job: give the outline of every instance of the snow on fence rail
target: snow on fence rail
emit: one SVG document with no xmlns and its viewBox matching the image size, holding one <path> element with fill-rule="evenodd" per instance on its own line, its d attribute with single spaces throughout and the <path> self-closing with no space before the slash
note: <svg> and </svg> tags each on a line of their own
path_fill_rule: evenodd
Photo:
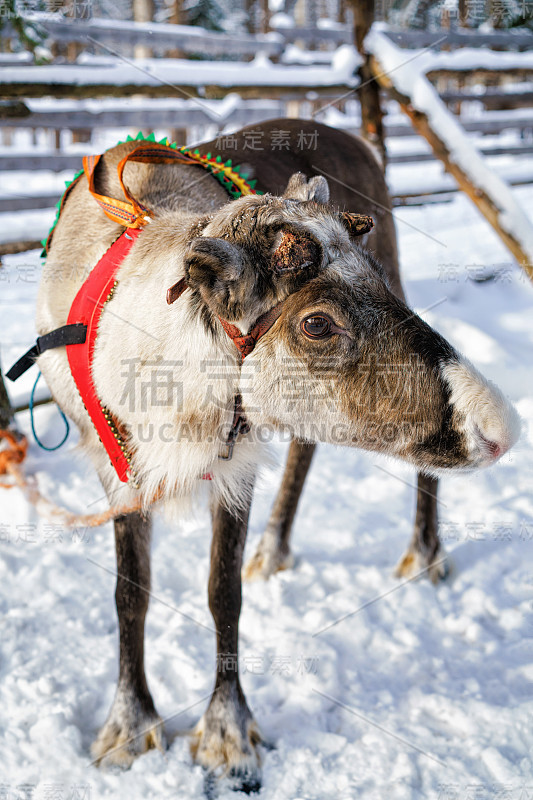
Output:
<svg viewBox="0 0 533 800">
<path fill-rule="evenodd" d="M 359 81 L 356 71 L 362 60 L 353 46 L 343 45 L 336 52 L 329 66 L 298 66 L 275 64 L 263 57 L 245 62 L 190 61 L 182 59 L 139 59 L 134 62 L 128 60 L 108 59 L 96 64 L 70 64 L 67 69 L 62 65 L 5 67 L 0 73 L 0 95 L 4 97 L 40 97 L 45 96 L 66 97 L 128 96 L 132 93 L 162 97 L 198 97 L 221 98 L 231 92 L 238 91 L 241 96 L 249 99 L 271 97 L 301 98 L 307 93 L 335 95 L 357 86 Z"/>
<path fill-rule="evenodd" d="M 505 131 L 514 130 L 524 133 L 533 131 L 533 110 L 525 110 L 518 112 L 489 112 L 478 118 L 468 118 L 462 117 L 458 119 L 464 131 L 485 135 L 497 135 Z M 397 116 L 388 118 L 386 115 L 383 120 L 386 137 L 411 137 L 417 134 L 406 120 L 399 119 Z M 353 121 L 343 115 L 339 115 L 335 120 L 335 127 L 353 129 Z"/>
<path fill-rule="evenodd" d="M 254 56 L 253 61 L 192 61 L 184 59 L 140 59 L 114 58 L 83 53 L 76 64 L 36 66 L 12 57 L 0 62 L 5 67 L 0 74 L 0 104 L 0 128 L 12 128 L 89 130 L 95 128 L 188 128 L 193 125 L 240 126 L 285 114 L 284 101 L 337 97 L 356 90 L 360 82 L 357 72 L 363 60 L 352 45 L 352 30 L 342 25 L 321 28 L 282 28 L 270 34 L 235 36 L 168 24 L 126 22 L 115 20 L 66 20 L 56 15 L 33 15 L 55 41 L 97 44 L 147 44 L 155 53 L 176 48 L 184 54 L 208 51 L 210 57 L 231 53 L 232 57 Z M 369 41 L 375 36 L 397 51 L 396 43 L 435 48 L 410 52 L 408 62 L 416 60 L 416 73 L 425 78 L 454 77 L 468 82 L 472 76 L 507 75 L 524 79 L 533 78 L 533 52 L 516 52 L 533 44 L 533 33 L 467 34 L 455 31 L 431 34 L 421 31 L 399 33 L 381 25 L 374 25 Z M 482 118 L 461 119 L 462 131 L 496 135 L 511 128 L 524 132 L 533 130 L 533 115 L 527 110 L 485 113 Z M 0 169 L 15 170 L 21 168 L 59 170 L 76 168 L 77 154 L 55 152 L 23 155 L 0 154 Z M 448 103 L 476 100 L 485 104 L 511 102 L 522 108 L 533 96 L 532 84 L 525 84 L 516 91 L 491 88 L 481 95 L 474 91 L 442 93 Z M 395 194 L 395 204 L 410 204 L 423 198 L 449 195 L 456 186 L 448 181 L 411 190 L 400 187 Z M 0 198 L 0 211 L 50 208 L 57 196 L 52 192 L 31 197 Z M 384 121 L 386 137 L 413 136 L 412 126 L 391 116 Z M 533 146 L 506 144 L 502 146 L 477 147 L 487 155 L 532 153 Z M 343 44 L 334 51 L 309 53 L 290 44 L 317 40 Z M 63 99 L 55 107 L 39 108 L 39 100 L 22 102 L 15 98 L 38 98 L 52 95 L 58 98 L 77 98 L 67 110 Z M 392 155 L 389 163 L 408 163 L 412 160 L 432 160 L 436 155 L 428 153 Z M 121 101 L 112 97 L 129 97 L 132 93 L 161 99 L 120 108 Z M 334 125 L 355 131 L 359 124 L 355 117 L 339 113 Z M 514 52 L 495 52 L 470 48 L 481 43 L 496 47 L 514 47 Z M 521 176 L 508 176 L 511 184 L 531 182 L 533 177 L 528 170 Z M 118 108 L 106 107 L 106 101 L 80 103 L 80 99 L 106 98 Z M 461 45 L 461 51 L 437 52 L 437 47 Z"/>
<path fill-rule="evenodd" d="M 259 34 L 237 34 L 217 33 L 195 26 L 96 18 L 68 19 L 58 13 L 36 13 L 26 16 L 27 21 L 40 26 L 48 35 L 50 40 L 61 43 L 77 42 L 86 44 L 88 36 L 97 42 L 106 44 L 145 45 L 155 52 L 178 49 L 187 54 L 206 53 L 210 55 L 254 56 L 259 53 L 271 56 L 280 56 L 288 43 L 301 42 L 307 43 L 330 42 L 337 45 L 353 43 L 353 27 L 339 23 L 320 24 L 316 27 L 280 26 L 267 33 Z M 533 34 L 526 31 L 496 31 L 488 33 L 458 29 L 434 31 L 395 29 L 384 25 L 383 30 L 387 36 L 399 46 L 412 49 L 423 48 L 439 49 L 465 47 L 520 50 L 531 50 Z"/>
<path fill-rule="evenodd" d="M 276 100 L 259 100 L 243 101 L 237 94 L 229 94 L 221 101 L 174 100 L 169 99 L 137 101 L 133 100 L 99 101 L 93 102 L 89 101 L 49 100 L 33 100 L 24 105 L 25 113 L 15 117 L 9 116 L 8 109 L 0 107 L 0 128 L 61 129 L 79 130 L 101 128 L 131 128 L 152 130 L 156 128 L 186 128 L 196 125 L 206 126 L 214 123 L 219 127 L 230 124 L 237 127 L 284 115 L 284 104 Z"/>
<path fill-rule="evenodd" d="M 402 29 L 398 30 L 387 28 L 382 31 L 399 47 L 413 49 L 432 48 L 485 47 L 493 49 L 527 50 L 532 49 L 533 33 L 526 31 L 511 30 L 486 32 L 475 30 L 454 29 L 450 30 L 443 29 L 436 31 Z"/>
<path fill-rule="evenodd" d="M 216 124 L 220 128 L 229 124 L 235 127 L 285 115 L 285 104 L 280 100 L 244 100 L 237 94 L 229 94 L 222 100 L 174 100 L 170 99 L 130 101 L 122 100 L 78 101 L 33 99 L 24 104 L 15 100 L 12 105 L 0 105 L 0 128 L 61 129 L 79 130 L 116 127 L 123 128 L 133 127 L 151 130 L 162 127 L 186 128 L 196 125 Z M 533 131 L 533 110 L 529 109 L 486 112 L 481 116 L 459 118 L 464 130 L 484 135 L 495 135 L 511 129 L 524 133 Z M 387 136 L 402 137 L 413 135 L 412 127 L 404 117 L 385 115 L 384 122 Z M 361 120 L 357 117 L 340 114 L 334 119 L 335 126 L 350 129 L 358 128 Z"/>
<path fill-rule="evenodd" d="M 76 171 L 80 168 L 80 154 L 51 151 L 36 151 L 5 152 L 0 154 L 0 172 L 23 171 L 37 171 L 41 170 L 53 172 Z M 500 146 L 496 145 L 478 146 L 479 151 L 485 156 L 491 157 L 505 155 L 521 156 L 533 154 L 533 144 L 531 145 L 514 145 Z M 424 152 L 417 150 L 412 152 L 387 154 L 387 165 L 410 164 L 436 161 L 435 156 L 432 152 Z M 526 184 L 533 182 L 533 175 L 527 174 Z"/>
<path fill-rule="evenodd" d="M 209 31 L 199 27 L 165 23 L 139 22 L 97 18 L 67 21 L 59 15 L 45 14 L 32 14 L 26 18 L 30 22 L 35 23 L 47 33 L 51 41 L 62 43 L 78 42 L 87 46 L 89 37 L 96 42 L 113 45 L 122 44 L 130 45 L 143 44 L 155 52 L 164 52 L 174 48 L 188 54 L 207 53 L 211 56 L 226 55 L 240 56 L 261 54 L 280 56 L 285 46 L 285 37 L 279 33 L 274 32 L 266 34 L 240 34 L 234 35 Z"/>
<path fill-rule="evenodd" d="M 37 25 L 47 33 L 51 41 L 62 43 L 77 42 L 87 44 L 88 37 L 101 44 L 145 45 L 155 52 L 164 52 L 170 49 L 178 49 L 187 54 L 205 53 L 212 57 L 222 55 L 255 57 L 258 53 L 270 56 L 280 56 L 288 43 L 299 41 L 306 43 L 313 42 L 330 42 L 337 45 L 353 43 L 353 30 L 351 26 L 342 24 L 314 27 L 282 27 L 263 34 L 238 34 L 216 33 L 197 26 L 177 25 L 168 23 L 140 22 L 94 18 L 69 20 L 58 14 L 36 13 L 26 17 L 27 21 Z"/>
<path fill-rule="evenodd" d="M 469 72 L 499 72 L 503 71 L 518 72 L 533 70 L 533 53 L 531 49 L 525 52 L 507 51 L 495 51 L 485 48 L 479 49 L 467 47 L 451 52 L 445 51 L 440 52 L 426 51 L 412 51 L 418 70 L 429 76 L 438 72 L 442 73 Z M 530 47 L 533 47 L 533 32 L 530 41 Z M 376 25 L 376 34 L 381 33 Z"/>
<path fill-rule="evenodd" d="M 444 175 L 436 180 L 430 177 L 427 181 L 418 181 L 415 186 L 405 182 L 391 187 L 393 205 L 398 206 L 418 204 L 424 204 L 426 198 L 435 198 L 452 195 L 459 190 L 457 185 L 451 176 Z M 57 191 L 49 191 L 33 195 L 21 196 L 8 196 L 0 197 L 0 213 L 6 213 L 53 208 L 58 201 L 59 196 Z M 508 184 L 514 186 L 529 184 L 533 182 L 533 166 L 528 169 L 521 167 L 514 170 L 505 170 L 501 173 L 507 180 Z M 5 243 L 13 240 L 8 234 L 3 240 Z M 81 159 L 78 155 L 77 167 L 80 166 Z"/>
<path fill-rule="evenodd" d="M 332 54 L 330 63 L 323 65 L 301 65 L 274 63 L 261 53 L 251 62 L 194 61 L 194 69 L 187 59 L 140 59 L 133 62 L 128 59 L 99 58 L 73 64 L 66 71 L 63 65 L 31 66 L 6 66 L 0 74 L 0 94 L 4 97 L 39 97 L 50 95 L 57 97 L 78 97 L 127 96 L 132 92 L 152 96 L 191 96 L 221 98 L 232 91 L 238 91 L 243 98 L 262 98 L 267 97 L 300 99 L 311 91 L 318 96 L 339 94 L 358 85 L 359 81 L 356 71 L 361 65 L 362 59 L 353 46 L 344 44 Z M 464 48 L 453 52 L 413 51 L 409 61 L 416 60 L 418 70 L 433 81 L 441 77 L 508 75 L 520 80 L 533 79 L 533 52 L 496 52 L 486 49 Z M 377 25 L 373 29 L 389 41 L 388 32 Z"/>
</svg>

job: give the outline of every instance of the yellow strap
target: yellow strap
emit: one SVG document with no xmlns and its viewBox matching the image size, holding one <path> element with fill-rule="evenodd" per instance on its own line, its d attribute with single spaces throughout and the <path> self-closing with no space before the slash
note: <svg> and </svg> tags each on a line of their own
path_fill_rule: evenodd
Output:
<svg viewBox="0 0 533 800">
<path fill-rule="evenodd" d="M 96 192 L 95 185 L 95 171 L 102 155 L 88 156 L 83 157 L 83 168 L 88 181 L 89 190 L 106 215 L 115 222 L 123 226 L 131 228 L 138 228 L 143 226 L 151 215 L 150 210 L 145 207 L 132 196 L 124 184 L 123 179 L 123 174 L 125 166 L 128 161 L 147 163 L 170 163 L 199 164 L 196 160 L 187 154 L 162 144 L 150 142 L 143 142 L 120 161 L 117 168 L 119 181 L 127 202 L 114 199 Z"/>
</svg>

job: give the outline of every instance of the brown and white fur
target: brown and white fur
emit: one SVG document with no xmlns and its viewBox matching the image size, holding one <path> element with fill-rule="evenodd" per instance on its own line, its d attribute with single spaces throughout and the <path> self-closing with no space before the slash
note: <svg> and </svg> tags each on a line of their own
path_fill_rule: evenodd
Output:
<svg viewBox="0 0 533 800">
<path fill-rule="evenodd" d="M 62 350 L 45 352 L 38 361 L 56 400 L 80 428 L 82 446 L 92 459 L 109 497 L 124 503 L 141 493 L 147 502 L 160 489 L 165 503 L 181 507 L 202 492 L 210 494 L 213 523 L 209 604 L 215 622 L 218 654 L 238 654 L 238 622 L 241 603 L 241 566 L 255 469 L 267 458 L 267 449 L 256 434 L 263 426 L 289 430 L 305 444 L 292 445 L 287 491 L 297 497 L 316 441 L 337 442 L 340 430 L 347 445 L 383 452 L 410 462 L 430 477 L 419 478 L 419 503 L 411 558 L 430 567 L 438 554 L 434 478 L 441 470 L 478 468 L 493 462 L 517 440 L 517 416 L 502 394 L 405 305 L 399 277 L 396 244 L 389 200 L 381 171 L 369 148 L 359 139 L 311 122 L 280 120 L 262 124 L 261 130 L 318 131 L 317 150 L 255 152 L 245 148 L 242 132 L 236 135 L 237 147 L 220 155 L 249 163 L 265 196 L 251 196 L 229 202 L 222 187 L 194 166 L 127 164 L 124 179 L 132 195 L 155 213 L 119 269 L 115 294 L 102 313 L 92 371 L 99 398 L 126 429 L 140 488 L 124 487 L 117 480 L 80 399 Z M 143 671 L 143 635 L 150 583 L 150 520 L 148 512 L 120 517 L 115 523 L 118 580 L 116 595 L 120 632 L 120 673 L 115 701 L 92 752 L 99 761 L 128 764 L 150 746 L 162 747 L 165 737 Z M 64 324 L 75 292 L 121 229 L 97 207 L 83 178 L 72 192 L 58 222 L 40 288 L 37 321 L 40 334 Z M 258 728 L 242 692 L 237 670 L 225 671 L 218 659 L 215 689 L 208 708 L 194 732 L 193 757 L 210 771 L 223 774 L 237 788 L 253 789 L 259 785 Z M 259 315 L 284 299 L 283 313 L 244 362 L 216 317 L 222 317 L 246 332 Z M 121 199 L 115 165 L 135 144 L 123 144 L 107 152 L 96 170 L 98 192 Z M 231 461 L 218 459 L 239 391 L 252 431 L 239 439 Z M 336 208 L 372 214 L 377 226 L 362 248 L 343 221 Z M 270 565 L 256 564 L 267 575 L 288 552 L 282 533 L 290 528 L 290 512 L 270 538 Z M 300 245 L 288 270 L 280 269 L 279 247 L 287 230 Z M 165 301 L 167 289 L 185 275 L 190 287 L 171 307 Z M 155 369 L 172 386 L 168 398 L 150 394 Z M 328 334 L 311 339 L 306 331 L 317 317 L 331 321 Z M 320 170 L 354 187 L 356 194 L 333 181 L 329 190 Z M 201 151 L 214 150 L 216 143 L 207 143 Z M 213 481 L 199 480 L 208 471 Z"/>
</svg>

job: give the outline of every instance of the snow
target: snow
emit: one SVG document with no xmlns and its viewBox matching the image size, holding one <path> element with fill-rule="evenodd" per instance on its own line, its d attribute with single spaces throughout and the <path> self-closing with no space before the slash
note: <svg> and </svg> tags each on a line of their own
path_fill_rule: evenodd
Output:
<svg viewBox="0 0 533 800">
<path fill-rule="evenodd" d="M 27 63 L 33 63 L 33 56 L 30 52 L 22 51 L 17 53 L 5 52 L 0 52 L 0 66 L 7 64 L 14 64 L 18 63 L 22 64 Z"/>
<path fill-rule="evenodd" d="M 214 41 L 220 40 L 224 41 L 226 35 L 197 26 L 168 23 L 140 22 L 121 19 L 90 17 L 85 21 L 87 28 L 93 31 L 114 29 L 118 31 L 135 33 L 139 32 L 167 34 L 172 37 L 184 36 L 190 39 L 198 39 L 202 40 L 210 38 Z M 46 13 L 25 14 L 25 20 L 32 23 L 41 24 L 46 28 L 46 23 L 63 23 L 68 21 L 62 13 Z M 259 43 L 266 41 L 280 41 L 280 37 L 273 32 L 266 34 L 257 34 L 252 38 Z"/>
<path fill-rule="evenodd" d="M 322 17 L 317 20 L 317 28 L 323 30 L 332 30 L 345 32 L 348 27 L 346 24 L 333 20 L 328 17 Z"/>
<path fill-rule="evenodd" d="M 271 16 L 269 23 L 273 29 L 289 29 L 294 27 L 295 23 L 294 19 L 289 15 L 283 12 L 277 12 Z"/>
<path fill-rule="evenodd" d="M 407 544 L 413 519 L 414 491 L 404 485 L 416 479 L 411 468 L 354 450 L 320 446 L 296 517 L 294 535 L 295 569 L 244 587 L 240 656 L 244 691 L 264 733 L 276 746 L 265 753 L 262 797 L 266 800 L 375 800 L 527 799 L 533 795 L 531 714 L 533 691 L 533 492 L 533 399 L 531 395 L 533 290 L 495 234 L 463 195 L 445 206 L 395 210 L 404 280 L 410 303 L 512 397 L 525 421 L 525 433 L 516 448 L 491 470 L 442 481 L 441 534 L 454 563 L 452 578 L 435 588 L 427 580 L 401 585 L 391 573 Z M 207 512 L 175 525 L 156 518 L 153 548 L 153 595 L 147 621 L 146 652 L 148 680 L 161 716 L 168 717 L 169 751 L 144 754 L 125 774 L 108 773 L 90 765 L 89 747 L 111 704 L 117 673 L 117 626 L 114 607 L 114 549 L 112 528 L 68 531 L 37 518 L 17 491 L 0 492 L 0 604 L 4 618 L 0 649 L 0 776 L 12 800 L 23 784 L 33 786 L 36 800 L 63 792 L 61 798 L 202 798 L 203 774 L 191 761 L 185 734 L 205 709 L 214 677 L 214 636 L 189 618 L 211 627 L 207 601 L 209 525 Z M 107 506 L 94 473 L 76 450 L 76 431 L 56 454 L 38 450 L 31 437 L 27 412 L 17 416 L 31 443 L 26 467 L 46 495 L 78 512 L 101 510 Z M 39 260 L 36 252 L 7 257 L 0 272 L 1 362 L 4 370 L 32 343 Z M 247 552 L 250 556 L 266 523 L 287 445 L 278 443 L 280 467 L 265 475 L 255 495 Z M 46 444 L 59 440 L 63 431 L 56 409 L 47 405 L 36 410 L 36 427 Z M 27 374 L 9 388 L 15 402 L 26 399 L 35 375 Z M 533 187 L 511 190 L 520 205 L 533 215 Z M 475 282 L 481 273 L 494 275 L 493 281 Z M 242 795 L 222 793 L 219 800 L 235 800 Z M 424 175 L 427 164 L 409 169 Z M 349 618 L 316 635 L 348 613 Z"/>
<path fill-rule="evenodd" d="M 29 110 L 33 113 L 48 113 L 86 110 L 96 115 L 105 110 L 126 110 L 137 111 L 158 109 L 186 111 L 192 111 L 198 109 L 198 100 L 194 98 L 187 99 L 173 98 L 108 98 L 74 100 L 55 98 L 31 98 L 24 101 Z M 221 100 L 201 99 L 201 107 L 214 121 L 225 120 L 236 109 L 252 110 L 258 107 L 267 114 L 270 107 L 279 112 L 280 102 L 266 98 L 258 100 L 243 100 L 238 93 L 230 92 Z M 96 57 L 86 53 L 82 63 L 105 65 L 116 63 L 116 59 L 109 57 Z"/>
<path fill-rule="evenodd" d="M 520 69 L 529 70 L 533 69 L 533 51 L 500 51 L 491 49 L 487 47 L 462 47 L 453 51 L 435 50 L 428 47 L 422 49 L 408 48 L 403 49 L 398 48 L 403 55 L 403 60 L 415 61 L 419 69 L 426 74 L 431 71 L 448 69 L 461 71 L 478 70 L 509 70 Z M 388 26 L 383 23 L 374 23 L 370 35 L 378 38 L 387 37 Z"/>
<path fill-rule="evenodd" d="M 352 45 L 342 45 L 337 52 L 342 52 L 337 60 L 334 53 L 331 67 L 309 66 L 297 66 L 274 64 L 265 57 L 251 62 L 195 61 L 193 70 L 189 59 L 136 59 L 134 63 L 112 61 L 105 65 L 100 57 L 97 63 L 69 65 L 67 70 L 61 65 L 37 66 L 5 66 L 0 75 L 0 83 L 40 83 L 86 85 L 158 85 L 168 83 L 180 86 L 195 86 L 212 85 L 233 87 L 250 86 L 306 86 L 310 87 L 339 85 L 356 86 L 360 80 L 353 73 L 361 63 L 361 57 Z"/>
<path fill-rule="evenodd" d="M 421 56 L 421 65 L 426 73 L 435 70 L 446 69 L 466 71 L 473 70 L 509 70 L 520 69 L 529 70 L 533 69 L 533 52 L 499 51 L 492 50 L 487 47 L 471 48 L 465 47 L 452 51 L 431 51 Z M 416 50 L 408 52 L 414 55 Z"/>
<path fill-rule="evenodd" d="M 438 161 L 426 162 L 424 171 L 416 170 L 413 174 L 413 163 L 391 165 L 388 169 L 388 180 L 390 189 L 393 196 L 398 196 L 418 194 L 429 194 L 433 192 L 453 191 L 457 189 L 457 183 L 451 175 L 445 173 L 442 163 Z M 529 155 L 519 157 L 505 156 L 487 157 L 485 161 L 491 170 L 507 182 L 517 182 L 524 183 L 533 182 L 533 162 Z"/>
<path fill-rule="evenodd" d="M 304 49 L 292 44 L 288 43 L 284 49 L 281 59 L 282 63 L 287 64 L 305 64 L 309 65 L 317 63 L 330 64 L 333 56 L 332 51 L 312 51 Z"/>
<path fill-rule="evenodd" d="M 3 243 L 33 240 L 38 241 L 43 239 L 48 233 L 56 215 L 56 208 L 51 209 L 26 211 L 23 214 L 19 213 L 8 213 L 0 214 L 0 242 Z M 62 188 L 58 186 L 59 194 L 64 190 L 64 183 Z M 50 175 L 53 181 L 56 175 Z M 0 274 L 0 286 L 3 278 Z"/>
</svg>

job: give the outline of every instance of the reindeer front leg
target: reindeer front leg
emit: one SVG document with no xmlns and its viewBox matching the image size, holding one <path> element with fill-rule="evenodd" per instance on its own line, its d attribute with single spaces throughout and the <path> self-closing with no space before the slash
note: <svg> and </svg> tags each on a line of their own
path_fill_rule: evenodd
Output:
<svg viewBox="0 0 533 800">
<path fill-rule="evenodd" d="M 114 523 L 117 567 L 116 602 L 120 634 L 119 665 L 119 678 L 114 701 L 106 722 L 92 747 L 92 753 L 97 763 L 114 764 L 128 768 L 136 757 L 154 746 L 162 750 L 165 744 L 162 722 L 156 711 L 148 688 L 144 670 L 144 623 L 149 601 L 150 579 L 150 552 L 151 520 L 138 513 L 132 513 L 116 519 Z"/>
<path fill-rule="evenodd" d="M 419 575 L 423 577 L 428 576 L 435 583 L 446 578 L 449 572 L 449 566 L 445 551 L 442 547 L 438 533 L 438 521 L 437 502 L 438 480 L 418 473 L 417 503 L 413 534 L 408 548 L 396 568 L 396 576 L 404 578 L 412 578 Z"/>
<path fill-rule="evenodd" d="M 316 446 L 316 444 L 293 440 L 290 445 L 287 461 L 281 485 L 271 512 L 267 527 L 253 556 L 247 563 L 243 572 L 245 580 L 267 579 L 278 571 L 291 568 L 294 561 L 289 544 L 292 527 L 298 504 L 311 463 Z"/>
<path fill-rule="evenodd" d="M 208 778 L 217 777 L 227 780 L 233 789 L 249 792 L 260 789 L 260 764 L 256 746 L 260 740 L 259 732 L 240 685 L 238 670 L 238 624 L 241 606 L 241 575 L 242 559 L 248 524 L 249 506 L 239 515 L 217 503 L 212 507 L 213 536 L 211 550 L 211 568 L 209 582 L 209 605 L 217 631 L 217 656 L 215 688 L 207 710 L 196 727 L 191 744 L 192 755 L 199 764 L 209 770 Z"/>
</svg>

